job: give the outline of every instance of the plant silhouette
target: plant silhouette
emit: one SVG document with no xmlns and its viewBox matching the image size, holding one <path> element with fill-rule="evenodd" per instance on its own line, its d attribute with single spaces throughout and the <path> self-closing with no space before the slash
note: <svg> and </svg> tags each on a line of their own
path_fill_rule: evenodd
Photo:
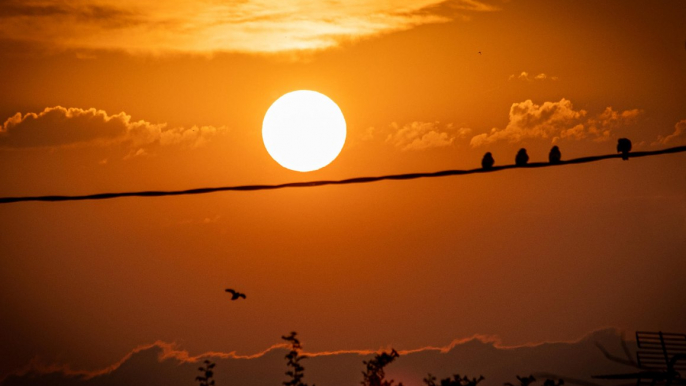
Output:
<svg viewBox="0 0 686 386">
<path fill-rule="evenodd" d="M 392 349 L 391 353 L 382 352 L 381 354 L 376 354 L 374 358 L 368 361 L 363 361 L 363 364 L 366 365 L 366 369 L 363 373 L 364 378 L 361 384 L 364 386 L 391 386 L 394 381 L 392 380 L 385 380 L 385 374 L 384 367 L 394 361 L 399 355 L 396 350 Z M 398 386 L 402 386 L 402 383 L 398 383 Z"/>
<path fill-rule="evenodd" d="M 532 383 L 536 381 L 536 379 L 533 375 L 529 375 L 531 376 L 525 377 L 516 376 L 519 381 L 519 386 L 528 386 L 532 384 Z M 511 383 L 508 382 L 503 385 L 507 386 L 515 386 Z"/>
<path fill-rule="evenodd" d="M 429 373 L 427 377 L 423 379 L 423 382 L 427 384 L 427 386 L 476 386 L 480 382 L 485 379 L 482 375 L 478 379 L 476 378 L 469 379 L 469 377 L 467 376 L 462 377 L 458 374 L 454 374 L 452 379 L 449 377 L 441 380 L 439 384 L 436 383 L 436 377 Z"/>
<path fill-rule="evenodd" d="M 296 338 L 297 332 L 291 332 L 291 334 L 287 336 L 282 336 L 283 339 L 290 343 L 291 347 L 291 351 L 284 357 L 288 360 L 287 365 L 290 369 L 285 374 L 290 377 L 290 380 L 284 381 L 282 385 L 289 386 L 307 386 L 307 384 L 301 381 L 304 376 L 304 368 L 300 363 L 300 361 L 308 357 L 300 354 L 302 347 L 299 340 Z"/>
<path fill-rule="evenodd" d="M 214 368 L 216 364 L 208 360 L 204 361 L 205 366 L 198 367 L 198 371 L 202 372 L 202 376 L 198 376 L 194 379 L 199 382 L 199 386 L 212 386 L 216 384 L 213 378 L 214 373 L 212 369 Z"/>
<path fill-rule="evenodd" d="M 544 386 L 563 386 L 564 384 L 564 380 L 562 379 L 558 379 L 557 383 L 555 380 L 551 379 L 546 379 L 544 383 Z"/>
</svg>

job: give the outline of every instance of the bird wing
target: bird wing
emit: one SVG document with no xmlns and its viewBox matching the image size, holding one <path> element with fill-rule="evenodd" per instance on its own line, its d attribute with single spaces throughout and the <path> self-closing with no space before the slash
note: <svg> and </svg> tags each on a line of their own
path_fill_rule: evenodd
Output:
<svg viewBox="0 0 686 386">
<path fill-rule="evenodd" d="M 232 293 L 230 294 L 235 295 L 236 293 L 236 291 L 232 289 L 226 289 L 225 292 Z"/>
<path fill-rule="evenodd" d="M 246 299 L 246 295 L 242 293 L 238 295 L 240 296 L 238 297 L 243 297 L 241 298 Z"/>
</svg>

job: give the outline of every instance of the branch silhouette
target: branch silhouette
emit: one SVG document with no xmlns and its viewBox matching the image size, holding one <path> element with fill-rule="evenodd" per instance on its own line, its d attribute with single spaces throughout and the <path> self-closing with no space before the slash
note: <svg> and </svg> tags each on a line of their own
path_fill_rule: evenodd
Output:
<svg viewBox="0 0 686 386">
<path fill-rule="evenodd" d="M 473 378 L 471 379 L 466 375 L 462 377 L 458 374 L 454 374 L 452 380 L 450 377 L 441 379 L 439 383 L 436 383 L 437 379 L 436 377 L 429 373 L 427 377 L 422 380 L 428 386 L 476 386 L 485 379 L 482 375 L 478 378 Z"/>
<path fill-rule="evenodd" d="M 214 386 L 215 382 L 213 378 L 214 372 L 212 369 L 214 368 L 216 364 L 208 360 L 206 360 L 203 362 L 205 365 L 198 368 L 198 371 L 202 374 L 194 379 L 199 382 L 199 386 Z"/>
<path fill-rule="evenodd" d="M 515 165 L 493 166 L 486 168 L 482 168 L 466 170 L 448 170 L 425 173 L 412 173 L 367 177 L 360 177 L 341 180 L 326 180 L 266 185 L 247 185 L 203 188 L 173 191 L 149 191 L 106 193 L 72 196 L 62 196 L 58 195 L 44 196 L 0 197 L 0 204 L 31 201 L 54 202 L 65 201 L 96 200 L 126 197 L 152 197 L 190 195 L 229 191 L 248 191 L 269 190 L 287 188 L 300 188 L 330 185 L 360 184 L 388 180 L 405 180 L 484 173 L 496 172 L 509 169 L 551 167 L 594 162 L 607 159 L 620 158 L 624 159 L 675 153 L 686 152 L 686 146 L 680 146 L 660 150 L 617 154 L 613 154 L 585 157 L 561 161 L 555 163 L 543 162 L 527 163 L 521 166 Z"/>
<path fill-rule="evenodd" d="M 285 373 L 290 379 L 281 383 L 285 386 L 309 386 L 301 380 L 304 376 L 304 368 L 300 363 L 300 361 L 309 358 L 306 356 L 301 354 L 302 347 L 299 340 L 296 338 L 297 332 L 291 332 L 291 334 L 287 336 L 282 336 L 282 339 L 287 341 L 290 345 L 291 349 L 285 357 L 287 360 L 287 365 L 289 370 Z"/>
<path fill-rule="evenodd" d="M 362 386 L 393 386 L 394 380 L 386 380 L 384 367 L 385 367 L 399 357 L 399 355 L 396 350 L 392 349 L 391 353 L 382 352 L 381 354 L 376 354 L 374 358 L 362 363 L 366 366 L 366 370 L 362 372 L 363 376 Z M 403 383 L 398 383 L 397 386 L 403 386 Z"/>
</svg>

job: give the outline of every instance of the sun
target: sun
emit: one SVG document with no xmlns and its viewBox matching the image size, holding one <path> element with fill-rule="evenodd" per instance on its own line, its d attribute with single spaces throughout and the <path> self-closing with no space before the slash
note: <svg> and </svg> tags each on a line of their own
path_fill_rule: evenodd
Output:
<svg viewBox="0 0 686 386">
<path fill-rule="evenodd" d="M 301 172 L 307 172 L 320 169 L 332 162 L 338 155 L 342 149 L 346 138 L 346 122 L 340 109 L 332 99 L 318 92 L 306 90 L 299 90 L 285 94 L 275 101 L 266 112 L 263 123 L 262 133 L 264 145 L 272 158 L 282 166 L 288 169 Z"/>
</svg>

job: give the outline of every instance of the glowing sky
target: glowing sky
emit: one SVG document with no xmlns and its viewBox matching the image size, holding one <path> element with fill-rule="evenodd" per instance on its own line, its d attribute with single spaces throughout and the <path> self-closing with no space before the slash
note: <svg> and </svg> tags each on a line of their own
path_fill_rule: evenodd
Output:
<svg viewBox="0 0 686 386">
<path fill-rule="evenodd" d="M 264 0 L 251 0 L 236 2 L 225 2 L 213 0 L 132 1 L 80 1 L 40 0 L 20 1 L 10 0 L 2 4 L 3 22 L 0 32 L 4 38 L 29 40 L 60 49 L 107 49 L 141 53 L 167 53 L 171 52 L 200 53 L 228 52 L 273 53 L 296 50 L 318 50 L 336 47 L 342 42 L 405 30 L 426 24 L 448 22 L 461 15 L 457 11 L 466 13 L 496 11 L 499 7 L 475 0 L 463 0 L 448 2 L 439 0 L 339 1 L 288 0 L 276 2 Z"/>
<path fill-rule="evenodd" d="M 552 145 L 560 146 L 563 159 L 614 152 L 617 138 L 630 137 L 636 151 L 686 145 L 686 3 L 681 0 L 546 1 L 542 0 L 382 1 L 4 1 L 0 10 L 0 196 L 11 196 L 181 189 L 242 184 L 263 184 L 478 167 L 484 152 L 492 152 L 497 165 L 510 164 L 523 146 L 533 161 L 545 161 Z M 208 351 L 254 354 L 271 347 L 284 334 L 296 329 L 311 351 L 358 350 L 392 346 L 402 350 L 442 345 L 476 334 L 497 335 L 507 345 L 579 338 L 602 327 L 684 331 L 686 274 L 686 156 L 682 154 L 426 180 L 292 190 L 223 193 L 189 197 L 0 205 L 0 371 L 2 375 L 31 361 L 93 370 L 111 365 L 139 346 L 159 341 L 177 344 L 193 356 Z M 324 93 L 339 105 L 347 123 L 346 143 L 338 158 L 321 170 L 304 174 L 281 168 L 265 150 L 261 136 L 262 119 L 269 106 L 282 94 L 303 89 Z M 245 302 L 229 304 L 223 290 L 231 286 L 249 295 Z"/>
</svg>

